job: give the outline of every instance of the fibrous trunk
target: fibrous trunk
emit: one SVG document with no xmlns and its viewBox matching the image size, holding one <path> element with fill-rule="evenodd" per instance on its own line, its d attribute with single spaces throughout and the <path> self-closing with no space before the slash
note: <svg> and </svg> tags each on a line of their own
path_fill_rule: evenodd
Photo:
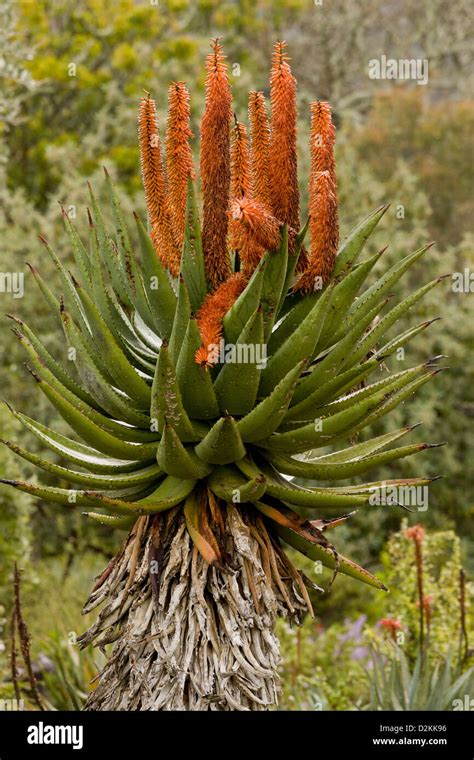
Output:
<svg viewBox="0 0 474 760">
<path fill-rule="evenodd" d="M 93 642 L 97 647 L 115 640 L 111 656 L 98 678 L 98 684 L 86 703 L 86 710 L 262 710 L 277 702 L 279 683 L 277 669 L 280 661 L 279 644 L 274 632 L 276 618 L 283 615 L 299 624 L 310 604 L 302 577 L 285 556 L 260 517 L 229 504 L 222 508 L 223 565 L 209 565 L 193 545 L 180 511 L 139 519 L 121 549 L 99 579 L 84 609 L 85 614 L 105 602 L 96 622 L 80 639 L 82 648 Z"/>
</svg>

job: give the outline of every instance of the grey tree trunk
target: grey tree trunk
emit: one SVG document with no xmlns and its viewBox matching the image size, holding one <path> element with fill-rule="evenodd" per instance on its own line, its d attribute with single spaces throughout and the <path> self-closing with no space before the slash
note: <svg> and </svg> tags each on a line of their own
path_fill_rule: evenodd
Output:
<svg viewBox="0 0 474 760">
<path fill-rule="evenodd" d="M 180 510 L 138 520 L 121 549 L 99 579 L 84 609 L 84 614 L 103 604 L 98 620 L 80 639 L 81 647 L 115 642 L 112 653 L 86 703 L 85 710 L 263 710 L 277 703 L 279 688 L 278 666 L 280 662 L 279 644 L 274 631 L 277 616 L 284 616 L 298 624 L 311 606 L 302 577 L 282 551 L 277 540 L 270 534 L 261 518 L 251 511 L 227 505 L 223 512 L 224 561 L 221 567 L 208 565 L 193 545 Z"/>
</svg>

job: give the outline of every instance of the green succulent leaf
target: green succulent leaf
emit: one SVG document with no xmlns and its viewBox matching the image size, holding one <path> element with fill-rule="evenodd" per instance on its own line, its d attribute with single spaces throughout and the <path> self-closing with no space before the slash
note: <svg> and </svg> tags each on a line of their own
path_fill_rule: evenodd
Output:
<svg viewBox="0 0 474 760">
<path fill-rule="evenodd" d="M 232 416 L 226 416 L 220 418 L 214 425 L 203 439 L 195 448 L 196 454 L 204 461 L 213 464 L 228 464 L 241 459 L 245 454 L 245 449 L 239 431 L 237 424 Z"/>
</svg>

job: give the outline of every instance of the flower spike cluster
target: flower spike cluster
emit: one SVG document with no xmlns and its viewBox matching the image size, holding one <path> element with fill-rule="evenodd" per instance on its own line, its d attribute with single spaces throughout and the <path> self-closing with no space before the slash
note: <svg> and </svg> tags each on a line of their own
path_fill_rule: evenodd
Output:
<svg viewBox="0 0 474 760">
<path fill-rule="evenodd" d="M 265 253 L 278 249 L 283 224 L 288 227 L 289 255 L 298 255 L 293 291 L 303 296 L 325 286 L 333 272 L 339 241 L 337 193 L 334 153 L 335 132 L 329 103 L 317 101 L 311 104 L 309 211 L 310 255 L 297 236 L 300 229 L 299 194 L 297 171 L 297 123 L 296 80 L 292 72 L 284 41 L 275 43 L 270 76 L 270 118 L 264 93 L 255 90 L 249 94 L 248 109 L 249 132 L 234 114 L 235 123 L 232 128 L 232 97 L 227 66 L 220 41 L 214 39 L 206 63 L 206 101 L 200 128 L 200 178 L 202 201 L 202 252 L 208 292 L 199 312 L 198 324 L 201 329 L 202 345 L 196 354 L 196 361 L 203 366 L 209 366 L 207 345 L 220 341 L 222 317 L 243 288 Z M 166 164 L 162 155 L 154 103 L 148 94 L 140 103 L 139 128 L 142 171 L 152 238 L 157 254 L 173 276 L 179 276 L 185 229 L 188 180 L 195 178 L 190 141 L 191 136 L 189 94 L 183 82 L 171 83 L 168 97 L 169 107 L 165 141 Z"/>
</svg>

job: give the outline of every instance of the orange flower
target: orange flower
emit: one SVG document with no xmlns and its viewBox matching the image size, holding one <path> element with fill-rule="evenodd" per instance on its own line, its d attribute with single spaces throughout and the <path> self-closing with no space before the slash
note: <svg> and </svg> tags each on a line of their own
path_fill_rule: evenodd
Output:
<svg viewBox="0 0 474 760">
<path fill-rule="evenodd" d="M 329 171 L 331 178 L 336 186 L 335 162 L 334 153 L 335 135 L 335 131 L 331 116 L 331 108 L 330 104 L 326 102 L 317 101 L 310 104 L 311 116 L 310 149 L 311 159 L 312 174 L 322 171 Z"/>
<path fill-rule="evenodd" d="M 165 203 L 166 187 L 166 181 L 161 152 L 161 145 L 158 130 L 155 102 L 151 98 L 149 94 L 140 101 L 138 117 L 139 142 L 142 176 L 148 213 L 151 224 L 155 223 L 162 214 Z"/>
<path fill-rule="evenodd" d="M 384 618 L 379 621 L 380 626 L 386 630 L 395 641 L 396 639 L 396 633 L 401 630 L 402 626 L 399 620 L 394 619 L 390 618 Z"/>
<path fill-rule="evenodd" d="M 236 121 L 232 134 L 231 153 L 231 188 L 230 193 L 232 197 L 250 196 L 252 193 L 252 181 L 250 167 L 249 151 L 246 128 L 244 124 Z"/>
<path fill-rule="evenodd" d="M 311 104 L 310 152 L 311 158 L 311 165 L 309 187 L 310 195 L 309 199 L 311 247 L 309 259 L 300 279 L 294 289 L 310 293 L 315 287 L 319 287 L 329 279 L 334 267 L 339 241 L 338 215 L 334 150 L 335 132 L 331 117 L 331 109 L 328 103 L 318 101 Z"/>
<path fill-rule="evenodd" d="M 197 315 L 197 321 L 200 331 L 203 345 L 196 351 L 195 362 L 205 367 L 212 366 L 212 346 L 218 346 L 222 336 L 222 319 L 245 287 L 246 279 L 243 273 L 234 273 L 228 280 L 223 283 L 211 294 L 207 295 Z"/>
<path fill-rule="evenodd" d="M 227 279 L 231 273 L 230 259 L 227 249 L 228 217 L 227 213 L 229 205 L 230 187 L 230 140 L 231 94 L 227 70 L 221 47 L 217 39 L 212 42 L 213 51 L 207 58 L 206 95 L 205 111 L 201 123 L 201 144 L 200 163 L 201 187 L 203 202 L 203 230 L 202 237 L 206 274 L 211 287 L 215 288 Z"/>
<path fill-rule="evenodd" d="M 272 207 L 275 217 L 295 229 L 299 229 L 299 193 L 297 177 L 297 160 L 296 137 L 297 116 L 296 99 L 296 81 L 292 73 L 285 50 L 286 42 L 277 42 L 274 47 L 270 84 L 271 112 L 271 134 L 270 157 L 271 189 Z"/>
<path fill-rule="evenodd" d="M 180 254 L 174 243 L 172 233 L 166 194 L 167 190 L 167 183 L 162 159 L 161 146 L 158 129 L 155 104 L 149 94 L 140 101 L 138 119 L 141 168 L 147 208 L 151 231 L 151 237 L 156 251 L 163 263 L 175 277 L 179 273 L 180 261 Z"/>
<path fill-rule="evenodd" d="M 246 129 L 244 125 L 236 121 L 232 136 L 231 151 L 231 193 L 230 216 L 230 246 L 238 252 L 241 260 L 246 267 L 249 262 L 258 262 L 264 252 L 260 245 L 242 229 L 240 222 L 232 214 L 233 206 L 245 197 L 249 199 L 252 195 L 252 182 L 248 144 Z"/>
<path fill-rule="evenodd" d="M 423 608 L 425 611 L 430 610 L 433 602 L 433 595 L 425 595 L 423 598 L 422 604 Z M 420 605 L 420 604 L 419 600 L 418 599 L 416 605 L 419 609 Z"/>
<path fill-rule="evenodd" d="M 425 536 L 425 531 L 421 524 L 417 524 L 405 530 L 405 537 L 409 539 L 413 539 L 416 544 L 421 544 Z"/>
<path fill-rule="evenodd" d="M 165 147 L 166 147 L 166 167 L 167 171 L 169 203 L 173 235 L 177 248 L 181 251 L 183 246 L 185 225 L 188 177 L 195 178 L 192 154 L 189 142 L 189 138 L 193 136 L 189 125 L 190 117 L 189 94 L 183 82 L 175 82 L 170 85 L 168 101 L 169 105 Z"/>
<path fill-rule="evenodd" d="M 306 294 L 321 287 L 329 278 L 333 270 L 338 246 L 337 201 L 334 185 L 331 179 L 329 171 L 317 172 L 312 181 L 310 204 L 310 221 L 311 249 L 308 263 L 304 271 L 294 287 L 295 292 L 299 290 Z"/>
<path fill-rule="evenodd" d="M 262 92 L 252 91 L 249 96 L 249 118 L 251 134 L 251 157 L 254 191 L 254 198 L 271 208 L 270 173 L 270 149 L 271 135 L 265 98 Z"/>
<path fill-rule="evenodd" d="M 278 247 L 280 240 L 280 223 L 268 210 L 262 203 L 250 198 L 242 197 L 244 198 L 234 198 L 231 204 L 230 214 L 232 219 L 232 222 L 236 224 L 237 236 L 240 242 L 244 241 L 249 244 L 257 244 L 262 250 L 273 250 Z"/>
</svg>

